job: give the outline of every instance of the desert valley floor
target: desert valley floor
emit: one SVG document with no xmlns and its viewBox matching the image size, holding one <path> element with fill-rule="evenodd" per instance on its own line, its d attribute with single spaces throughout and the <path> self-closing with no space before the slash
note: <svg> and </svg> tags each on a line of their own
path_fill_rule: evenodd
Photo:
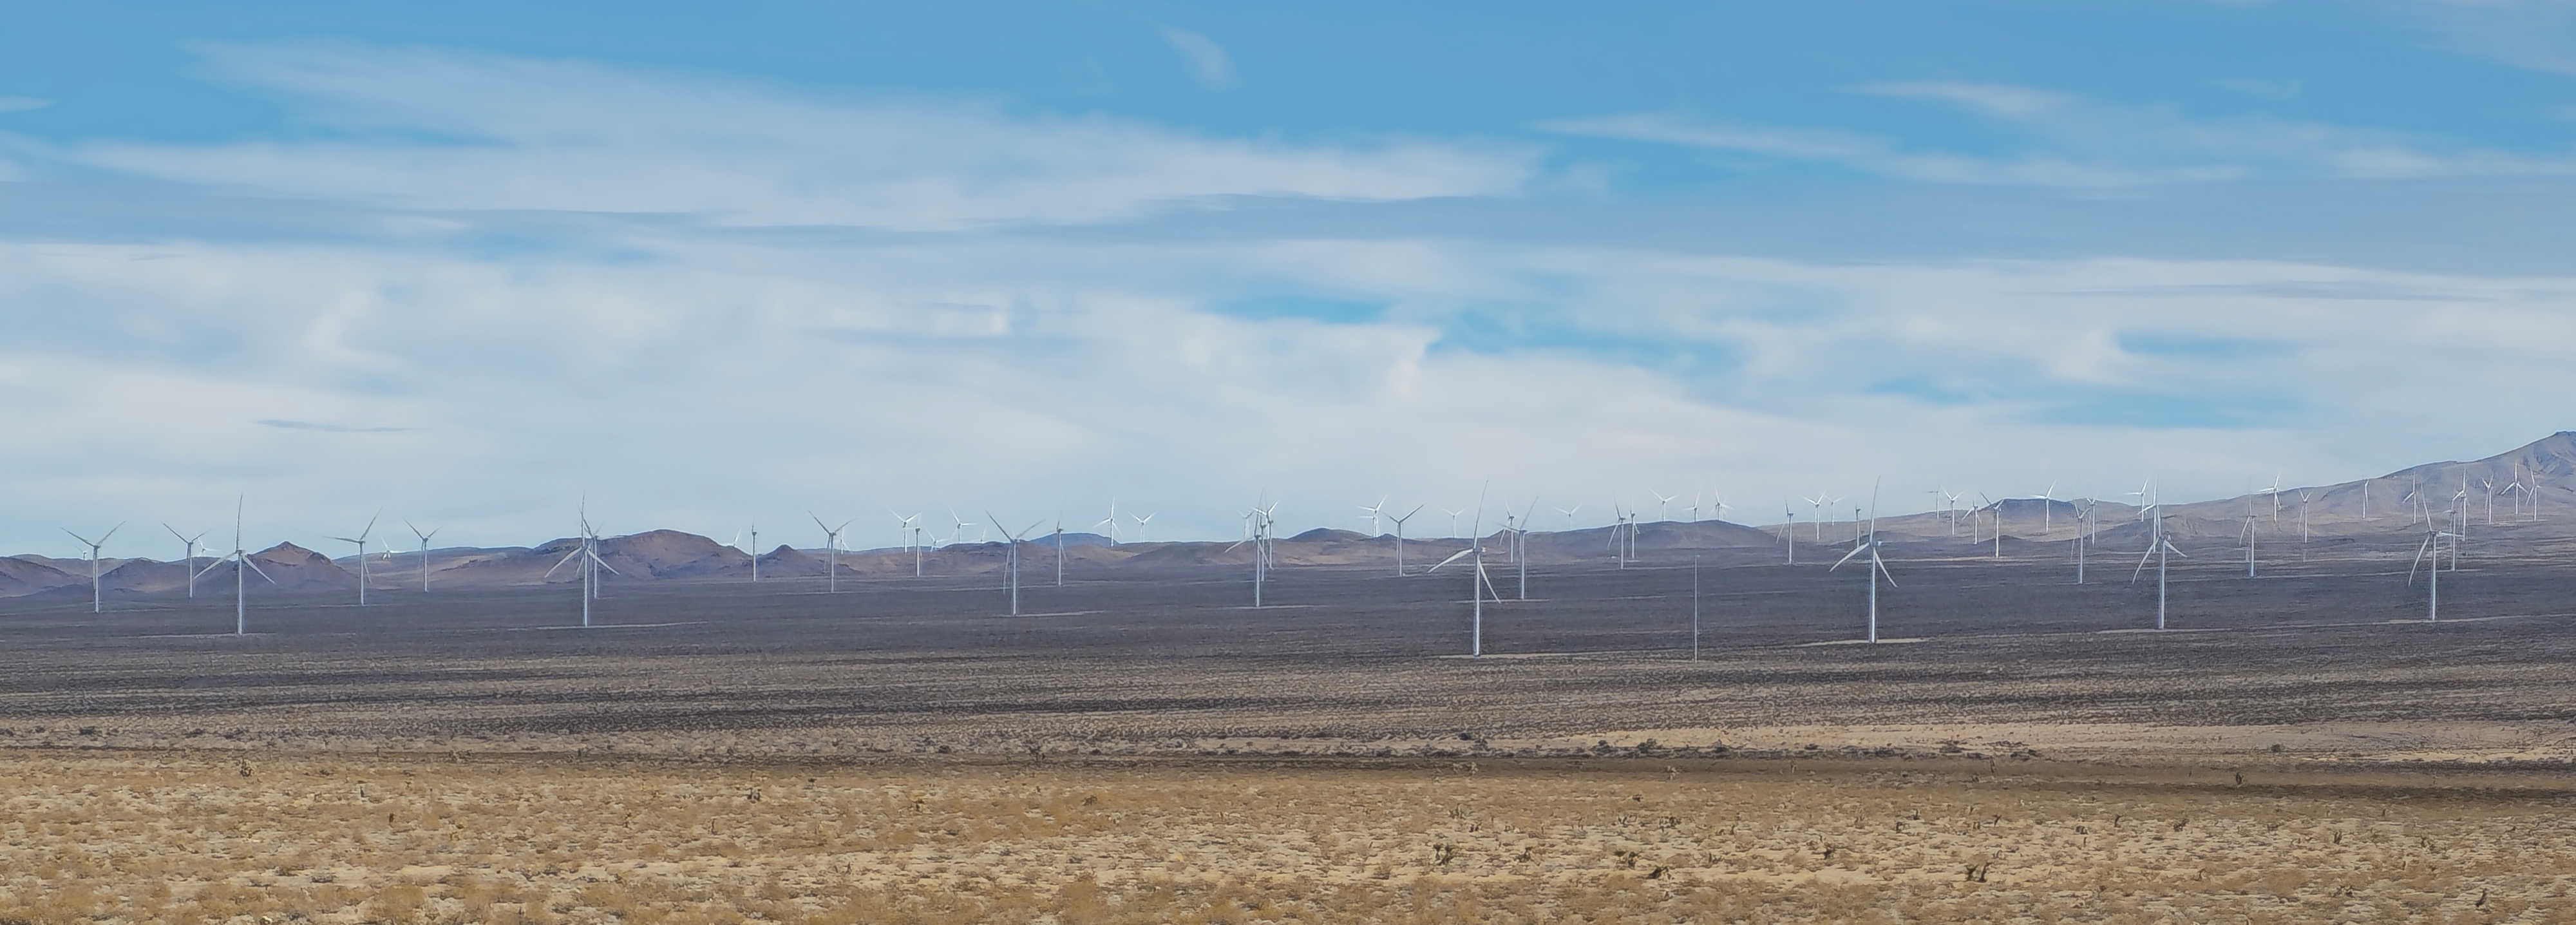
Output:
<svg viewBox="0 0 2576 925">
<path fill-rule="evenodd" d="M 2401 556 L 2357 554 L 2244 578 L 2240 567 L 2196 561 L 2173 574 L 2169 630 L 2154 633 L 2155 582 L 2107 565 L 2078 587 L 2066 562 L 1962 557 L 1905 563 L 1881 592 L 1883 645 L 1859 645 L 1864 591 L 1856 573 L 1731 561 L 1699 569 L 1699 654 L 1692 658 L 1692 569 L 1683 563 L 1533 569 L 1529 599 L 1485 604 L 1485 658 L 1466 659 L 1470 614 L 1464 579 L 1323 568 L 1283 570 L 1254 610 L 1244 576 L 1217 571 L 1025 587 L 1019 618 L 991 575 L 909 580 L 672 583 L 609 588 L 586 631 L 571 587 L 379 594 L 367 607 L 306 596 L 255 600 L 249 635 L 233 637 L 230 599 L 114 601 L 104 615 L 58 595 L 0 605 L 0 640 L 16 666 L 0 680 L 0 921 L 1548 921 L 2561 920 L 2576 915 L 2576 823 L 2573 570 L 2548 557 L 2473 559 L 2444 577 L 2443 621 L 2428 625 Z"/>
</svg>

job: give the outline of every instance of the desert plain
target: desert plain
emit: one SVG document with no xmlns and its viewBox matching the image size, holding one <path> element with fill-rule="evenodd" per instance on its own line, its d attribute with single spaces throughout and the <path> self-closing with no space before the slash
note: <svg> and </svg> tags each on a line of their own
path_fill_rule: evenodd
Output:
<svg viewBox="0 0 2576 925">
<path fill-rule="evenodd" d="M 990 574 L 855 581 L 682 582 L 609 588 L 585 630 L 570 587 L 380 593 L 367 607 L 315 597 L 262 600 L 236 637 L 230 599 L 128 601 L 102 615 L 61 599 L 9 601 L 0 637 L 0 922 L 438 922 L 2379 921 L 2547 922 L 2576 918 L 2576 724 L 2569 724 L 2576 574 L 2547 549 L 2475 558 L 2444 577 L 2444 620 L 2427 624 L 2402 556 L 2383 549 L 2266 570 L 2195 560 L 2172 573 L 2168 630 L 2152 631 L 2155 588 L 2121 564 L 2079 586 L 2056 558 L 1927 557 L 1902 563 L 1881 595 L 1883 644 L 1857 644 L 1865 592 L 1852 572 L 1726 556 L 1532 568 L 1527 602 L 1507 572 L 1484 610 L 1485 658 L 1465 659 L 1471 612 L 1463 579 L 1351 567 L 1282 569 L 1255 610 L 1245 577 L 1226 570 L 1031 581 L 1017 618 Z"/>
</svg>

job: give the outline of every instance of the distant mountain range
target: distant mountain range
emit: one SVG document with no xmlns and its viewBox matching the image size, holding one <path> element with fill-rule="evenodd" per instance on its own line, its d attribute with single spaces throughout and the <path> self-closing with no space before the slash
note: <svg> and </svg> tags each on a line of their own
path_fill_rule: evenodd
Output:
<svg viewBox="0 0 2576 925">
<path fill-rule="evenodd" d="M 2370 479 L 2323 486 L 2286 487 L 2232 498 L 2163 505 L 2166 532 L 2179 544 L 2238 543 L 2251 526 L 2259 545 L 2305 541 L 2330 547 L 2401 547 L 2425 530 L 2427 519 L 2449 525 L 2454 510 L 2464 510 L 2473 532 L 2544 539 L 2576 537 L 2576 433 L 2561 432 L 2512 451 L 2476 461 L 2428 463 Z M 2087 501 L 2028 497 L 1993 500 L 1959 509 L 1881 518 L 1875 523 L 1892 556 L 1975 555 L 2000 540 L 2006 554 L 2025 555 L 2071 541 L 2085 529 Z M 1716 521 L 1642 523 L 1634 544 L 1644 562 L 1671 564 L 1687 553 L 1724 555 L 1781 549 L 1784 534 L 1794 535 L 1802 561 L 1849 545 L 1863 527 L 1846 517 L 1820 524 L 1807 520 L 1756 527 Z M 706 537 L 667 529 L 602 539 L 608 581 L 748 581 L 753 573 L 752 555 Z M 578 544 L 567 537 L 532 547 L 433 549 L 426 554 L 427 578 L 433 588 L 492 588 L 577 582 L 574 568 L 554 569 Z M 1251 564 L 1252 548 L 1229 541 L 1115 543 L 1103 536 L 1069 533 L 1062 539 L 1066 568 L 1086 574 L 1152 574 Z M 932 550 L 881 549 L 838 553 L 840 574 L 857 579 L 994 573 L 1007 561 L 1004 543 L 958 543 Z M 355 592 L 360 567 L 356 557 L 330 558 L 290 542 L 251 554 L 259 572 L 248 584 L 257 596 Z M 184 595 L 195 572 L 200 594 L 229 587 L 233 572 L 202 556 L 191 563 L 102 557 L 98 579 L 102 591 L 117 597 Z M 1277 561 L 1287 567 L 1391 568 L 1399 555 L 1395 538 L 1318 528 L 1275 542 Z M 0 597 L 89 594 L 90 561 L 29 555 L 0 558 Z M 1554 565 L 1610 559 L 1615 530 L 1597 527 L 1570 531 L 1531 531 L 1524 545 L 1532 562 Z M 2095 543 L 2106 550 L 2144 549 L 2150 528 L 2138 503 L 2105 498 L 2090 504 Z M 424 566 L 421 552 L 369 553 L 365 569 L 370 589 L 418 589 Z M 830 554 L 781 545 L 758 557 L 762 579 L 821 579 Z M 1416 571 L 1466 547 L 1465 539 L 1407 538 L 1402 555 Z M 1055 538 L 1031 539 L 1023 568 L 1054 568 Z M 1498 553 L 1505 546 L 1497 532 L 1486 543 Z"/>
</svg>

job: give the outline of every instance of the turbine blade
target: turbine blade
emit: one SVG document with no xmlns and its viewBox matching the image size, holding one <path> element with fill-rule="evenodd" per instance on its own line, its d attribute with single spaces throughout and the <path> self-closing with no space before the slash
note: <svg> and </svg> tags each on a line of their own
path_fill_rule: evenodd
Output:
<svg viewBox="0 0 2576 925">
<path fill-rule="evenodd" d="M 1475 551 L 1475 546 L 1471 546 L 1456 553 L 1445 559 L 1424 573 L 1435 572 L 1440 568 L 1453 563 L 1467 556 Z"/>
<path fill-rule="evenodd" d="M 585 551 L 585 547 L 577 546 L 573 551 L 569 553 L 541 577 L 541 581 L 550 577 L 564 565 L 572 561 Z"/>
</svg>

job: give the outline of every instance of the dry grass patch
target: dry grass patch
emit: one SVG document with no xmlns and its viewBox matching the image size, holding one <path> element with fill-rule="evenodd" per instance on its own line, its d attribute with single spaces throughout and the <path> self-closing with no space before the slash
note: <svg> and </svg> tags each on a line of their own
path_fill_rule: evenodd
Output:
<svg viewBox="0 0 2576 925">
<path fill-rule="evenodd" d="M 2564 921 L 2576 917 L 2576 829 L 2556 792 L 2386 785 L 2328 778 L 2245 788 L 2191 774 L 2098 775 L 2076 767 L 1975 774 L 1901 762 L 1823 768 L 1759 762 L 1715 769 L 1389 768 L 1034 766 L 793 767 L 309 755 L 131 756 L 0 751 L 0 918 L 36 922 L 857 922 L 1832 921 Z"/>
</svg>

